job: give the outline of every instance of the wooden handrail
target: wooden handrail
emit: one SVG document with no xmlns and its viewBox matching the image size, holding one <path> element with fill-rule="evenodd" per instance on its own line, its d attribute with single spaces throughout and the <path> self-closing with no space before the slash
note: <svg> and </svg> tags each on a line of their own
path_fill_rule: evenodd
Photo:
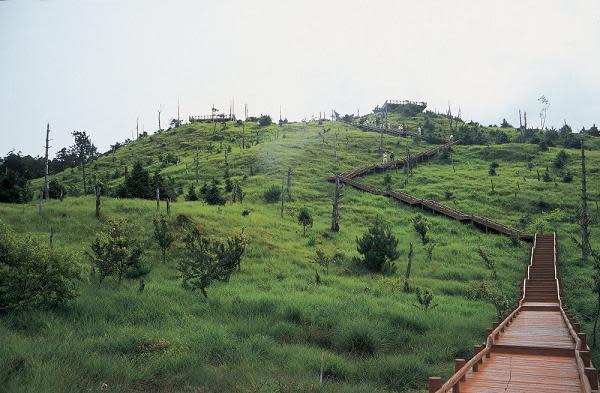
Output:
<svg viewBox="0 0 600 393">
<path fill-rule="evenodd" d="M 492 347 L 496 340 L 496 336 L 500 335 L 504 329 L 521 310 L 525 299 L 525 289 L 527 279 L 523 279 L 523 286 L 522 295 L 518 305 L 486 338 L 486 344 L 485 348 L 471 359 L 462 367 L 445 383 L 434 393 L 446 393 L 453 389 L 456 384 L 460 383 L 475 363 L 477 363 L 485 355 L 491 351 Z M 536 235 L 534 235 L 534 241 L 532 247 L 532 255 L 536 240 Z M 528 275 L 529 273 L 529 268 L 533 262 L 533 256 L 531 257 L 529 266 L 528 267 Z"/>
<path fill-rule="evenodd" d="M 570 320 L 564 311 L 561 296 L 560 283 L 557 271 L 557 261 L 556 238 L 556 232 L 553 232 L 553 247 L 554 245 L 553 253 L 555 276 L 555 283 L 557 291 L 558 301 L 561 315 L 567 326 L 570 334 L 575 343 L 575 357 L 577 365 L 578 373 L 581 382 L 585 393 L 591 393 L 593 390 L 585 371 L 586 367 L 580 353 L 582 351 L 588 351 L 587 345 L 586 343 L 586 348 L 582 348 L 582 342 L 574 328 Z"/>
</svg>

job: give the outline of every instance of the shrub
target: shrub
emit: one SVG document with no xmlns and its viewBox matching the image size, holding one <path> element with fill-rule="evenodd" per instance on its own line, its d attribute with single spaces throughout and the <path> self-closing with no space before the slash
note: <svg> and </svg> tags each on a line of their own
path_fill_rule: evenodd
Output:
<svg viewBox="0 0 600 393">
<path fill-rule="evenodd" d="M 153 219 L 154 231 L 154 237 L 158 244 L 161 250 L 163 264 L 166 262 L 166 250 L 169 249 L 175 240 L 175 235 L 172 226 L 165 215 L 161 214 Z"/>
<path fill-rule="evenodd" d="M 426 244 L 429 240 L 427 234 L 430 228 L 430 224 L 427 218 L 421 214 L 417 214 L 412 220 L 414 228 L 419 235 L 423 244 Z"/>
<path fill-rule="evenodd" d="M 28 236 L 14 233 L 8 226 L 0 224 L 0 313 L 10 311 L 52 306 L 63 303 L 77 296 L 75 281 L 80 277 L 80 269 L 77 265 L 73 254 L 52 248 L 45 244 L 38 243 Z"/>
<path fill-rule="evenodd" d="M 546 170 L 543 175 L 542 178 L 543 181 L 546 182 L 551 182 L 552 180 L 551 176 L 550 175 L 548 170 Z"/>
<path fill-rule="evenodd" d="M 214 178 L 210 187 L 205 184 L 201 191 L 204 199 L 207 204 L 212 205 L 224 205 L 226 201 L 224 197 L 221 194 L 220 188 L 218 186 L 218 182 Z"/>
<path fill-rule="evenodd" d="M 488 171 L 490 176 L 496 176 L 497 173 L 496 170 L 499 166 L 500 165 L 496 162 L 491 162 L 489 166 L 489 171 Z"/>
<path fill-rule="evenodd" d="M 378 340 L 370 326 L 365 323 L 355 323 L 350 326 L 340 329 L 337 339 L 337 345 L 339 349 L 357 357 L 369 357 L 375 354 L 379 345 Z"/>
<path fill-rule="evenodd" d="M 391 191 L 392 185 L 392 179 L 390 174 L 388 173 L 386 173 L 385 177 L 384 175 L 383 183 L 387 191 Z"/>
<path fill-rule="evenodd" d="M 418 303 L 418 307 L 424 311 L 428 311 L 430 308 L 434 308 L 438 305 L 432 303 L 434 297 L 433 293 L 430 289 L 426 289 L 422 290 L 417 287 L 415 292 L 416 294 L 416 298 Z"/>
<path fill-rule="evenodd" d="M 317 264 L 323 268 L 327 273 L 328 271 L 328 267 L 329 265 L 332 260 L 332 258 L 328 257 L 322 249 L 318 248 L 317 248 L 315 252 L 315 256 L 313 262 Z"/>
<path fill-rule="evenodd" d="M 193 184 L 190 184 L 187 195 L 185 196 L 185 200 L 190 201 L 196 201 L 199 199 L 194 186 Z"/>
<path fill-rule="evenodd" d="M 279 201 L 281 194 L 281 190 L 278 186 L 274 185 L 271 185 L 263 194 L 263 199 L 268 203 L 273 203 Z"/>
<path fill-rule="evenodd" d="M 129 269 L 139 269 L 141 261 L 142 249 L 140 243 L 130 235 L 134 232 L 125 219 L 118 220 L 108 220 L 105 226 L 96 234 L 96 238 L 90 246 L 92 253 L 88 254 L 92 258 L 93 273 L 95 273 L 95 268 L 98 268 L 101 280 L 108 276 L 113 276 L 120 282 Z"/>
<path fill-rule="evenodd" d="M 570 173 L 566 173 L 563 177 L 562 179 L 564 183 L 571 183 L 573 179 L 573 175 Z"/>
<path fill-rule="evenodd" d="M 390 263 L 397 259 L 400 255 L 397 249 L 398 241 L 392 233 L 391 226 L 378 217 L 372 227 L 359 239 L 357 239 L 357 251 L 364 257 L 360 261 L 369 271 L 376 272 L 382 272 L 386 262 Z"/>
<path fill-rule="evenodd" d="M 59 181 L 55 179 L 51 179 L 48 184 L 49 188 L 49 198 L 56 199 L 60 199 L 60 198 L 65 196 L 66 194 L 66 190 L 63 184 L 59 182 Z"/>
<path fill-rule="evenodd" d="M 566 150 L 560 150 L 557 154 L 554 159 L 553 164 L 556 169 L 563 169 L 566 165 L 569 159 L 568 154 L 564 151 Z"/>
<path fill-rule="evenodd" d="M 28 180 L 24 177 L 19 175 L 15 172 L 8 170 L 6 174 L 0 174 L 0 202 L 17 203 L 24 203 L 32 199 L 33 193 L 29 186 Z"/>
<path fill-rule="evenodd" d="M 272 118 L 268 115 L 263 115 L 258 119 L 258 123 L 260 127 L 263 127 L 271 125 L 273 122 L 272 123 Z"/>
<path fill-rule="evenodd" d="M 234 271 L 240 267 L 241 259 L 245 249 L 246 241 L 243 232 L 238 235 L 227 240 L 226 244 L 203 237 L 197 228 L 193 228 L 188 233 L 185 240 L 188 255 L 179 262 L 178 269 L 181 274 L 183 288 L 194 290 L 199 289 L 206 299 L 208 296 L 206 290 L 213 281 L 227 282 Z"/>
<path fill-rule="evenodd" d="M 304 207 L 300 209 L 300 210 L 297 217 L 298 223 L 303 226 L 303 234 L 305 237 L 306 233 L 306 229 L 307 225 L 312 227 L 313 221 L 313 219 L 308 210 L 306 207 Z"/>
</svg>

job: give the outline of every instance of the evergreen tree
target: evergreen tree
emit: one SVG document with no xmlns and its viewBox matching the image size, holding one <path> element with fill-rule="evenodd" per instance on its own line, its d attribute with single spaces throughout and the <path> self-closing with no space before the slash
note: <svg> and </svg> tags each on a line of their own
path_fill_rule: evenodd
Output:
<svg viewBox="0 0 600 393">
<path fill-rule="evenodd" d="M 387 264 L 392 264 L 400 255 L 397 249 L 398 241 L 391 231 L 391 226 L 383 221 L 383 219 L 378 217 L 373 225 L 361 238 L 357 239 L 357 250 L 363 257 L 360 261 L 369 271 L 376 272 L 382 272 Z"/>
</svg>

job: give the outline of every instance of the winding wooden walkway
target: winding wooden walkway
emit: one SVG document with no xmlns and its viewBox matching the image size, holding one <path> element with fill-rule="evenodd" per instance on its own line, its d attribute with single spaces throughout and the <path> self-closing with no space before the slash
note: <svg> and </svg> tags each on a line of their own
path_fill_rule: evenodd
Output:
<svg viewBox="0 0 600 393">
<path fill-rule="evenodd" d="M 470 360 L 455 359 L 455 374 L 445 383 L 438 377 L 429 377 L 429 393 L 537 393 L 541 392 L 556 393 L 582 392 L 587 393 L 599 393 L 597 370 L 593 367 L 586 337 L 563 304 L 557 258 L 556 234 L 548 235 L 530 235 L 484 217 L 469 215 L 431 200 L 419 199 L 403 192 L 382 190 L 357 182 L 355 178 L 371 173 L 404 166 L 404 160 L 396 160 L 385 164 L 367 166 L 340 175 L 340 181 L 359 190 L 392 198 L 408 205 L 430 210 L 433 214 L 441 214 L 458 221 L 471 223 L 483 229 L 512 236 L 532 242 L 530 258 L 526 276 L 522 284 L 522 296 L 517 307 L 487 331 L 485 344 L 474 346 L 474 355 Z M 429 159 L 443 149 L 461 141 L 455 141 L 419 154 L 413 158 L 418 162 Z"/>
<path fill-rule="evenodd" d="M 486 345 L 475 346 L 473 358 L 467 362 L 463 359 L 455 359 L 456 372 L 443 386 L 440 377 L 429 377 L 429 393 L 458 392 L 462 393 L 549 392 L 565 393 L 574 392 L 598 392 L 598 379 L 596 369 L 592 366 L 585 333 L 581 333 L 579 325 L 575 323 L 562 303 L 561 290 L 558 272 L 556 234 L 545 236 L 536 235 L 533 242 L 527 274 L 523 281 L 522 297 L 517 308 L 493 328 L 486 331 Z"/>
</svg>

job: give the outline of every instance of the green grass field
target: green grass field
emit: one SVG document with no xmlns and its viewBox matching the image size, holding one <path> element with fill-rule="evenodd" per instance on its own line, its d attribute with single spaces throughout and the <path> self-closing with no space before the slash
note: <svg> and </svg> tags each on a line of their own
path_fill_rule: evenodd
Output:
<svg viewBox="0 0 600 393">
<path fill-rule="evenodd" d="M 580 204 L 581 172 L 580 150 L 566 149 L 569 159 L 565 168 L 559 171 L 552 165 L 560 148 L 554 148 L 541 153 L 536 145 L 507 144 L 495 146 L 454 146 L 451 160 L 438 158 L 415 168 L 413 175 L 406 184 L 406 176 L 403 170 L 389 172 L 392 178 L 392 188 L 405 191 L 416 197 L 436 200 L 465 213 L 485 216 L 530 233 L 556 231 L 559 242 L 560 265 L 566 303 L 583 324 L 586 331 L 591 334 L 591 321 L 594 315 L 596 296 L 592 292 L 593 283 L 591 261 L 585 267 L 580 264 L 581 253 L 571 238 L 579 238 L 578 212 Z M 588 194 L 590 201 L 588 205 L 591 223 L 591 244 L 593 249 L 600 239 L 598 228 L 600 217 L 598 206 L 600 175 L 600 151 L 586 151 Z M 383 188 L 384 174 L 376 174 L 360 178 L 364 183 Z M 489 176 L 490 162 L 497 162 L 496 176 Z M 563 177 L 567 172 L 573 176 L 572 182 L 564 182 Z M 594 360 L 597 364 L 600 360 L 599 352 L 593 351 Z M 543 179 L 547 167 L 550 178 Z"/>
<path fill-rule="evenodd" d="M 60 309 L 26 311 L 0 316 L 0 387 L 9 392 L 96 392 L 106 383 L 110 392 L 318 392 L 321 352 L 325 352 L 325 392 L 400 392 L 425 390 L 428 375 L 450 376 L 453 371 L 453 358 L 471 356 L 473 345 L 482 341 L 485 329 L 495 321 L 495 308 L 486 302 L 467 299 L 467 293 L 490 275 L 477 251 L 480 246 L 494 259 L 505 291 L 516 302 L 530 247 L 438 216 L 426 215 L 432 224 L 430 236 L 436 246 L 430 261 L 410 221 L 418 211 L 385 198 L 371 195 L 347 187 L 343 189 L 341 232 L 330 233 L 332 183 L 325 181 L 332 173 L 379 161 L 377 150 L 380 135 L 363 132 L 341 123 L 311 123 L 262 128 L 246 127 L 244 138 L 260 138 L 260 143 L 241 150 L 241 128 L 230 122 L 226 130 L 216 129 L 224 141 L 214 140 L 212 124 L 193 124 L 145 138 L 99 158 L 88 170 L 113 188 L 122 181 L 123 167 L 141 158 L 152 171 L 160 166 L 159 155 L 176 154 L 182 162 L 161 169 L 185 189 L 194 181 L 193 157 L 197 146 L 200 150 L 200 184 L 214 177 L 223 179 L 225 146 L 233 147 L 228 157 L 232 178 L 239 180 L 247 196 L 242 204 L 227 204 L 221 207 L 180 200 L 172 204 L 172 218 L 185 213 L 212 235 L 223 238 L 244 229 L 250 241 L 239 273 L 234 274 L 229 283 L 218 283 L 208 288 L 209 298 L 182 288 L 175 263 L 185 256 L 181 242 L 167 254 L 167 264 L 162 263 L 157 245 L 152 240 L 152 219 L 156 213 L 155 201 L 102 198 L 102 218 L 124 217 L 137 226 L 136 235 L 145 242 L 145 260 L 153 265 L 143 292 L 139 292 L 137 281 L 95 283 L 88 278 L 89 260 L 85 253 L 101 223 L 95 219 L 93 196 L 68 196 L 63 202 L 49 201 L 40 216 L 36 202 L 23 205 L 0 204 L 0 219 L 17 231 L 47 242 L 52 227 L 55 231 L 55 246 L 76 251 L 86 272 L 80 284 L 80 296 Z M 535 145 L 457 146 L 453 154 L 455 166 L 438 160 L 416 167 L 408 185 L 403 186 L 404 172 L 391 172 L 394 187 L 421 197 L 433 198 L 469 213 L 482 214 L 520 228 L 521 215 L 530 213 L 532 224 L 541 217 L 560 232 L 562 269 L 568 305 L 583 319 L 589 318 L 593 305 L 589 267 L 578 267 L 576 250 L 569 237 L 578 233 L 573 211 L 577 206 L 579 182 L 575 150 L 569 151 L 573 183 L 537 181 L 536 168 L 546 168 L 558 150 L 538 154 Z M 386 276 L 359 272 L 350 259 L 357 254 L 355 241 L 379 215 L 391 224 L 401 251 L 396 275 Z M 411 286 L 432 289 L 436 307 L 425 312 L 417 307 L 416 294 L 401 291 L 409 241 L 416 245 Z M 266 204 L 260 196 L 271 184 L 280 185 L 290 167 L 292 171 L 292 201 L 286 201 L 282 218 L 277 204 Z M 330 254 L 339 249 L 345 259 L 324 273 L 312 260 L 318 246 Z M 385 149 L 401 155 L 409 145 L 412 153 L 429 148 L 408 138 L 384 137 Z M 307 207 L 316 221 L 305 238 L 295 216 L 300 208 Z M 70 189 L 81 188 L 81 173 L 76 168 L 55 176 Z M 589 152 L 590 190 L 596 195 L 600 154 Z M 488 167 L 491 160 L 500 163 L 491 194 Z M 382 188 L 383 173 L 360 179 Z M 334 133 L 337 133 L 337 163 L 333 156 Z M 527 170 L 527 156 L 533 155 L 534 169 Z M 315 270 L 319 270 L 323 284 L 315 284 Z M 599 218 L 592 204 L 594 229 Z M 551 205 L 539 210 L 539 198 Z M 327 127 L 325 147 L 320 134 Z M 452 191 L 452 197 L 445 202 L 445 190 Z M 516 180 L 520 188 L 515 197 Z"/>
</svg>

